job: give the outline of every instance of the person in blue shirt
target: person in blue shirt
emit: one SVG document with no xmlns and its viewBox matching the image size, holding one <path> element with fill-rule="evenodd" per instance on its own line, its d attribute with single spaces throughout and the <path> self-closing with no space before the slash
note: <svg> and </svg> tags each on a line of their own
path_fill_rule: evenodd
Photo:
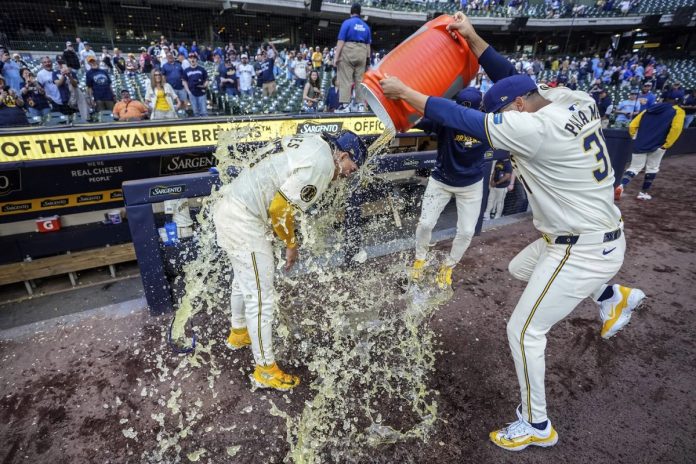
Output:
<svg viewBox="0 0 696 464">
<path fill-rule="evenodd" d="M 485 153 L 493 153 L 487 140 L 471 137 L 462 131 L 447 127 L 427 118 L 423 118 L 414 128 L 437 135 L 438 149 L 435 167 L 432 172 L 423 199 L 420 219 L 416 231 L 416 246 L 415 259 L 411 275 L 415 281 L 422 279 L 433 228 L 445 207 L 454 196 L 457 208 L 457 224 L 456 233 L 449 255 L 441 265 L 436 277 L 436 283 L 441 288 L 446 288 L 452 284 L 452 270 L 460 260 L 471 242 L 480 213 L 483 193 L 483 165 Z M 460 105 L 476 109 L 481 106 L 482 94 L 477 88 L 469 87 L 459 92 L 454 99 Z"/>
<path fill-rule="evenodd" d="M 335 50 L 334 65 L 337 69 L 339 94 L 339 99 L 342 106 L 341 110 L 346 110 L 351 100 L 351 87 L 355 86 L 356 102 L 362 102 L 363 98 L 360 84 L 371 54 L 371 31 L 367 23 L 360 18 L 361 12 L 361 5 L 356 3 L 351 6 L 350 12 L 351 17 L 343 22 L 339 32 L 337 44 Z"/>
<path fill-rule="evenodd" d="M 207 116 L 207 103 L 206 92 L 208 85 L 208 75 L 205 69 L 198 64 L 198 58 L 196 54 L 190 53 L 189 58 L 191 66 L 184 71 L 185 77 L 183 85 L 189 95 L 190 102 L 193 110 L 194 116 Z"/>
<path fill-rule="evenodd" d="M 643 83 L 641 92 L 638 96 L 638 101 L 640 105 L 639 111 L 643 111 L 646 110 L 654 105 L 656 101 L 656 96 L 651 92 L 652 86 L 652 82 L 648 81 Z"/>
<path fill-rule="evenodd" d="M 24 73 L 25 85 L 21 91 L 21 96 L 24 101 L 25 105 L 24 105 L 29 115 L 33 117 L 41 117 L 45 116 L 51 112 L 51 108 L 43 86 L 39 84 L 34 75 L 31 71 L 25 68 Z"/>
<path fill-rule="evenodd" d="M 239 95 L 239 79 L 236 74 L 236 70 L 234 65 L 228 61 L 223 65 L 223 70 L 219 76 L 220 80 L 220 88 L 223 93 L 229 96 L 235 96 Z"/>
<path fill-rule="evenodd" d="M 262 60 L 260 63 L 260 76 L 263 83 L 262 86 L 262 92 L 263 96 L 272 96 L 276 90 L 276 86 L 274 70 L 274 58 L 270 57 L 266 50 L 263 50 L 261 54 Z M 276 56 L 277 52 L 273 44 L 268 44 L 274 53 L 270 53 L 270 55 Z"/>
<path fill-rule="evenodd" d="M 87 62 L 90 68 L 86 74 L 86 86 L 91 97 L 94 102 L 94 106 L 98 112 L 107 110 L 112 111 L 114 106 L 114 95 L 111 86 L 111 80 L 108 73 L 104 70 L 99 68 L 96 58 L 92 56 L 87 58 Z"/>
<path fill-rule="evenodd" d="M 626 127 L 630 121 L 639 113 L 640 104 L 637 99 L 638 93 L 639 93 L 637 89 L 630 90 L 629 98 L 620 102 L 614 110 L 616 117 L 616 125 L 620 127 Z"/>
<path fill-rule="evenodd" d="M 4 65 L 0 69 L 0 71 L 6 82 L 6 84 L 16 92 L 19 93 L 22 87 L 22 82 L 20 74 L 20 69 L 18 64 L 16 61 L 12 60 L 8 51 L 4 50 L 0 58 Z"/>
<path fill-rule="evenodd" d="M 338 92 L 336 85 L 336 77 L 334 76 L 331 82 L 331 86 L 328 90 L 325 99 L 325 104 L 324 111 L 329 112 L 333 112 L 340 107 Z"/>
<path fill-rule="evenodd" d="M 178 100 L 185 106 L 186 102 L 189 100 L 187 90 L 183 87 L 184 72 L 180 63 L 174 59 L 174 55 L 170 52 L 166 52 L 166 62 L 161 67 L 161 71 L 167 81 L 171 86 L 177 95 Z"/>
</svg>

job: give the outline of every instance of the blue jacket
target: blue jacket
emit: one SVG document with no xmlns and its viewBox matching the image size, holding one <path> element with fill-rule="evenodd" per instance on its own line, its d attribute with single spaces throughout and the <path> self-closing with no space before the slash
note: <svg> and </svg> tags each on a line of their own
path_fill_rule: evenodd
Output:
<svg viewBox="0 0 696 464">
<path fill-rule="evenodd" d="M 479 139 L 469 136 L 463 131 L 444 126 L 424 117 L 415 127 L 424 131 L 436 134 L 438 138 L 438 145 L 436 165 L 432 173 L 433 178 L 447 185 L 455 187 L 462 187 L 471 185 L 483 179 L 483 165 L 485 153 L 492 150 L 485 139 Z"/>
<path fill-rule="evenodd" d="M 685 116 L 684 110 L 675 104 L 669 103 L 659 103 L 646 110 L 639 113 L 629 125 L 629 132 L 631 136 L 635 138 L 633 150 L 634 153 L 649 153 L 660 147 L 667 149 L 673 145 L 681 134 L 683 128 Z"/>
</svg>

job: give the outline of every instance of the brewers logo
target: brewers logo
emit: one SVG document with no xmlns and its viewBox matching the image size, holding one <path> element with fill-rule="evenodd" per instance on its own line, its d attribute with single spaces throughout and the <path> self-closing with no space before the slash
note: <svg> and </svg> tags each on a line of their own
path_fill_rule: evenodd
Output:
<svg viewBox="0 0 696 464">
<path fill-rule="evenodd" d="M 306 185 L 301 189 L 300 196 L 301 200 L 308 203 L 313 200 L 317 193 L 317 188 L 313 185 Z"/>
</svg>

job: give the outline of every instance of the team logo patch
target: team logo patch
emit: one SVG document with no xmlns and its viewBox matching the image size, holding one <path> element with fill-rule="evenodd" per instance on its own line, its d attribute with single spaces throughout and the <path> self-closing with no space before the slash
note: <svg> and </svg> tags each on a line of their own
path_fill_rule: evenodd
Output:
<svg viewBox="0 0 696 464">
<path fill-rule="evenodd" d="M 505 102 L 508 98 L 508 96 L 502 96 L 501 98 L 500 96 L 500 101 L 503 102 Z"/>
<path fill-rule="evenodd" d="M 493 120 L 494 124 L 499 125 L 497 124 L 502 124 L 503 120 L 503 114 L 501 113 L 496 113 L 495 115 L 494 113 Z"/>
<path fill-rule="evenodd" d="M 301 200 L 305 202 L 309 202 L 314 199 L 317 193 L 317 188 L 313 185 L 306 185 L 301 189 L 300 196 Z"/>
</svg>

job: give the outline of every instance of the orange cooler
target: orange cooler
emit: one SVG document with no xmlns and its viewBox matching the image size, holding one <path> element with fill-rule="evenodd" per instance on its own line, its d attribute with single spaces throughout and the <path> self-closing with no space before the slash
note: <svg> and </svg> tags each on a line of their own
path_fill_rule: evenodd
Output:
<svg viewBox="0 0 696 464">
<path fill-rule="evenodd" d="M 415 124 L 422 115 L 404 101 L 387 99 L 383 94 L 379 81 L 387 75 L 397 77 L 408 86 L 426 95 L 451 98 L 474 78 L 479 68 L 478 62 L 465 40 L 457 34 L 455 39 L 445 27 L 454 21 L 449 15 L 443 15 L 428 22 L 383 58 L 379 64 L 365 73 L 361 84 L 363 93 L 371 109 L 386 127 L 394 127 L 401 132 L 405 132 Z"/>
</svg>

